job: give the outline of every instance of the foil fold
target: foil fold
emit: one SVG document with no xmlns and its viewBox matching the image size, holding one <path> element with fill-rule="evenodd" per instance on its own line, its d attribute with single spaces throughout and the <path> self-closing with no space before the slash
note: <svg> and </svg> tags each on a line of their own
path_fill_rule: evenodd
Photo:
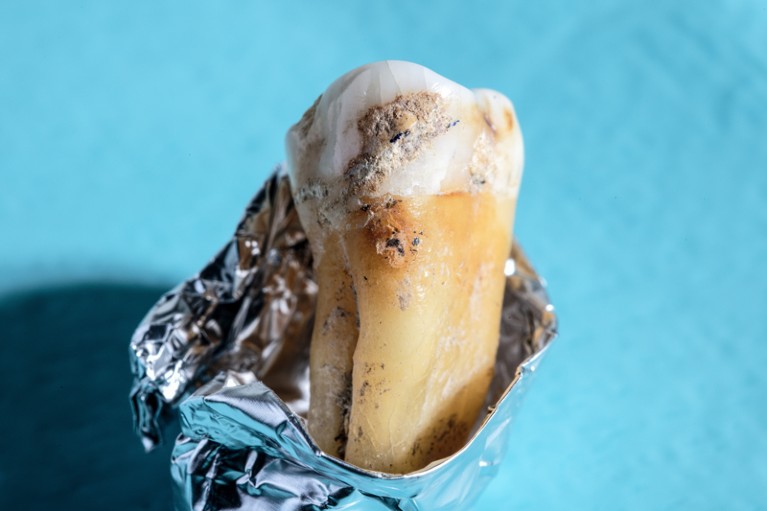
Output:
<svg viewBox="0 0 767 511">
<path fill-rule="evenodd" d="M 541 280 L 515 241 L 507 266 L 500 341 L 494 377 L 486 399 L 487 415 L 479 419 L 470 441 L 456 453 L 412 474 L 392 475 L 363 470 L 321 452 L 306 431 L 304 420 L 309 398 L 308 359 L 316 289 L 311 270 L 311 254 L 292 202 L 288 180 L 283 168 L 278 168 L 251 202 L 232 239 L 200 273 L 163 296 L 142 321 L 130 343 L 134 384 L 131 394 L 135 427 L 147 450 L 158 444 L 165 424 L 179 413 L 182 430 L 176 441 L 171 462 L 177 509 L 214 510 L 266 509 L 283 510 L 355 509 L 388 510 L 446 509 L 463 508 L 473 501 L 494 475 L 508 443 L 508 427 L 534 371 L 556 332 L 556 317 Z"/>
<path fill-rule="evenodd" d="M 298 387 L 291 382 L 298 380 L 289 361 L 295 354 L 282 349 L 284 338 L 301 339 L 310 334 L 316 288 L 311 271 L 311 252 L 294 208 L 287 176 L 280 167 L 267 181 L 250 203 L 232 238 L 198 274 L 165 294 L 148 313 L 135 332 L 130 343 L 131 364 L 134 380 L 130 398 L 134 414 L 134 426 L 148 451 L 160 443 L 163 426 L 171 421 L 176 405 L 198 387 L 222 372 L 240 373 L 245 377 L 272 380 L 298 410 L 308 407 L 308 388 Z"/>
</svg>

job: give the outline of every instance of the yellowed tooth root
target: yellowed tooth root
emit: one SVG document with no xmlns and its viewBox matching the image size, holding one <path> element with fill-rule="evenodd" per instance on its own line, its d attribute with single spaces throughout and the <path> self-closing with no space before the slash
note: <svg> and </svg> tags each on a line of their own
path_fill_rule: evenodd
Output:
<svg viewBox="0 0 767 511">
<path fill-rule="evenodd" d="M 353 362 L 352 404 L 345 460 L 363 468 L 402 474 L 423 467 L 432 461 L 453 453 L 464 444 L 478 414 L 492 376 L 498 340 L 504 280 L 503 265 L 509 252 L 514 200 L 487 194 L 458 193 L 443 195 L 370 201 L 365 207 L 365 226 L 346 233 L 350 269 L 357 291 L 360 330 Z"/>
<path fill-rule="evenodd" d="M 358 334 L 355 290 L 351 277 L 345 268 L 345 259 L 337 236 L 332 236 L 324 240 L 324 251 L 316 267 L 315 276 L 319 288 L 315 321 L 310 352 L 310 373 L 311 397 L 308 418 L 308 430 L 320 448 L 327 453 L 342 458 L 347 440 L 347 431 L 352 389 L 352 358 Z"/>
</svg>

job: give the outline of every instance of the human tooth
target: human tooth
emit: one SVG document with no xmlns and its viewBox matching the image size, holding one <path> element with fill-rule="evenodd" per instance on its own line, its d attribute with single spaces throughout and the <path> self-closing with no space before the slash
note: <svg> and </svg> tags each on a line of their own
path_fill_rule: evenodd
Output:
<svg viewBox="0 0 767 511">
<path fill-rule="evenodd" d="M 471 91 L 417 64 L 387 60 L 357 68 L 335 81 L 287 134 L 288 162 L 297 209 L 314 254 L 319 296 L 310 356 L 311 401 L 307 428 L 321 449 L 363 468 L 393 473 L 411 472 L 458 450 L 466 441 L 477 418 L 492 377 L 497 348 L 504 283 L 504 263 L 509 253 L 515 206 L 523 165 L 522 137 L 512 105 L 502 94 L 488 90 Z"/>
</svg>

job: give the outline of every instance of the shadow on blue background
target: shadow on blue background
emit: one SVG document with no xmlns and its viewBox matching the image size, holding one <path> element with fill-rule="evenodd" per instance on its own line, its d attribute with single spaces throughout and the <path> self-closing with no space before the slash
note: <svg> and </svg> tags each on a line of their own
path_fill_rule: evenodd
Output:
<svg viewBox="0 0 767 511">
<path fill-rule="evenodd" d="M 127 397 L 131 381 L 128 364 L 127 342 L 138 321 L 164 290 L 152 287 L 88 284 L 32 291 L 0 299 L 0 323 L 3 327 L 0 348 L 0 377 L 2 382 L 0 434 L 3 463 L 12 462 L 13 470 L 0 472 L 0 510 L 167 510 L 171 508 L 169 463 L 170 449 L 167 445 L 148 455 L 131 429 L 130 408 Z"/>
</svg>

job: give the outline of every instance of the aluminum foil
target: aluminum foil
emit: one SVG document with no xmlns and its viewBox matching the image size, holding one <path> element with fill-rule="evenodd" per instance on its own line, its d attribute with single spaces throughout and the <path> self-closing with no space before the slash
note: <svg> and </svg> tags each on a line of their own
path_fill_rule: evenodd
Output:
<svg viewBox="0 0 767 511">
<path fill-rule="evenodd" d="M 556 317 L 540 280 L 516 242 L 506 266 L 507 278 L 499 348 L 494 378 L 486 399 L 488 414 L 477 422 L 472 438 L 460 451 L 411 474 L 396 476 L 363 470 L 320 452 L 306 431 L 304 419 L 309 397 L 308 356 L 316 287 L 311 274 L 311 252 L 293 206 L 287 177 L 280 167 L 249 205 L 232 239 L 200 273 L 163 296 L 143 320 L 130 343 L 134 385 L 131 394 L 136 429 L 148 450 L 159 442 L 164 425 L 179 411 L 182 431 L 176 441 L 171 463 L 176 489 L 176 508 L 208 511 L 258 509 L 281 510 L 358 509 L 383 510 L 462 509 L 475 499 L 496 472 L 508 442 L 507 429 L 532 375 L 556 331 Z"/>
<path fill-rule="evenodd" d="M 305 345 L 310 335 L 316 288 L 311 273 L 311 255 L 306 238 L 294 208 L 287 177 L 280 167 L 267 181 L 250 203 L 231 240 L 198 274 L 162 296 L 143 320 L 133 336 L 130 347 L 131 364 L 134 380 L 131 396 L 135 427 L 148 451 L 159 443 L 164 425 L 172 419 L 173 409 L 188 394 L 222 372 L 238 373 L 243 380 L 261 378 L 278 390 L 299 412 L 308 406 L 308 389 L 300 382 L 305 379 L 289 361 L 302 355 L 290 352 L 294 347 Z M 296 344 L 284 347 L 285 338 L 295 339 Z"/>
</svg>

